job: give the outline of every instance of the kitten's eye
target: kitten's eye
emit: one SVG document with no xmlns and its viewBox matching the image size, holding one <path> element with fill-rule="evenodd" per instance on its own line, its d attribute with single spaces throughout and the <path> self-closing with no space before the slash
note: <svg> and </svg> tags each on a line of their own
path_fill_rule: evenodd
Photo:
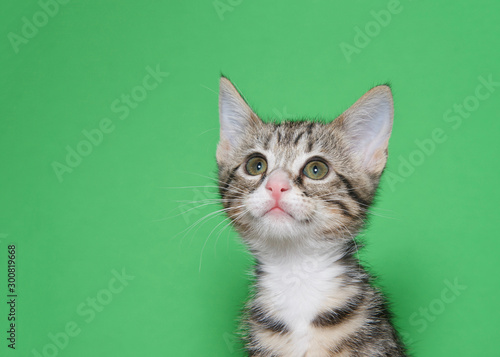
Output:
<svg viewBox="0 0 500 357">
<path fill-rule="evenodd" d="M 307 164 L 304 168 L 303 173 L 308 177 L 314 180 L 319 180 L 324 178 L 327 174 L 329 170 L 327 165 L 323 162 L 318 160 L 314 160 L 307 163 Z"/>
<path fill-rule="evenodd" d="M 246 168 L 247 173 L 254 176 L 262 174 L 266 172 L 267 168 L 267 164 L 266 160 L 262 157 L 258 156 L 256 156 L 251 158 L 247 161 Z"/>
</svg>

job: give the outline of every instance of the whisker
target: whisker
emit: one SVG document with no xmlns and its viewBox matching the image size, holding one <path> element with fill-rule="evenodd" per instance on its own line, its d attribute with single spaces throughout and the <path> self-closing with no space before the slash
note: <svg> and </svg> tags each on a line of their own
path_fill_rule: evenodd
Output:
<svg viewBox="0 0 500 357">
<path fill-rule="evenodd" d="M 173 236 L 172 239 L 185 232 L 181 239 L 181 243 L 189 232 L 195 227 L 202 222 L 205 221 L 204 223 L 200 225 L 196 231 L 197 232 L 200 227 L 209 220 L 222 213 L 227 211 L 228 210 L 232 208 L 230 207 L 228 208 L 224 208 L 210 213 L 199 219 L 194 223 L 182 231 Z"/>
<path fill-rule="evenodd" d="M 201 272 L 202 261 L 203 253 L 207 243 L 215 229 L 221 225 L 221 224 L 230 219 L 231 218 L 227 217 L 214 227 L 206 239 L 202 247 L 200 255 L 199 272 Z"/>
<path fill-rule="evenodd" d="M 201 188 L 218 188 L 218 186 L 214 185 L 197 185 L 195 186 L 159 186 L 159 188 L 166 189 L 184 189 Z"/>
<path fill-rule="evenodd" d="M 186 214 L 186 213 L 196 209 L 199 209 L 205 206 L 211 205 L 219 203 L 220 202 L 214 202 L 212 203 L 207 203 L 196 206 L 181 212 L 177 214 L 172 216 L 168 216 L 160 219 L 154 220 L 152 221 L 154 222 L 158 222 L 173 218 Z M 168 212 L 169 213 L 173 211 L 174 210 L 179 209 L 182 207 L 190 205 L 190 203 L 186 203 L 188 204 L 181 205 L 175 208 Z"/>
<path fill-rule="evenodd" d="M 219 189 L 220 187 L 216 185 L 198 185 L 194 186 L 161 186 L 158 188 L 167 189 L 186 189 L 205 188 L 215 188 Z M 239 188 L 230 184 L 229 186 L 233 188 L 233 190 L 242 193 L 247 193 L 240 188 Z M 218 194 L 218 192 L 210 192 L 210 194 Z"/>
<path fill-rule="evenodd" d="M 208 241 L 213 233 L 220 225 L 229 220 L 229 224 L 228 222 L 225 227 L 223 227 L 216 240 L 214 248 L 215 250 L 217 245 L 218 239 L 223 230 L 232 223 L 231 218 L 232 217 L 227 217 L 214 227 L 206 239 L 203 246 L 200 254 L 200 258 L 199 271 L 201 271 L 202 259 L 204 250 Z M 237 214 L 235 218 L 233 216 L 232 220 L 235 221 L 243 215 L 247 213 L 249 211 L 246 209 L 241 212 Z"/>
<path fill-rule="evenodd" d="M 223 183 L 220 179 L 211 177 L 204 175 L 199 174 L 197 173 L 193 173 L 185 172 L 183 173 L 189 174 L 193 174 L 213 181 L 219 185 L 224 184 L 226 183 L 224 181 Z M 239 190 L 243 193 L 247 193 L 245 192 L 243 192 L 240 187 L 237 187 L 231 184 L 227 185 L 235 190 Z M 218 185 L 217 187 L 219 187 Z"/>
</svg>

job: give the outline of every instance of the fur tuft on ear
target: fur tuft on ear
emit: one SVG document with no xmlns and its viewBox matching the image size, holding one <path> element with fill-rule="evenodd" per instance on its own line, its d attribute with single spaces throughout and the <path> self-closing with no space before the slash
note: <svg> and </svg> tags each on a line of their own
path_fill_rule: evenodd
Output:
<svg viewBox="0 0 500 357">
<path fill-rule="evenodd" d="M 230 81 L 226 78 L 222 76 L 220 80 L 219 105 L 220 133 L 220 140 L 217 152 L 217 159 L 220 160 L 227 154 L 227 152 L 238 145 L 245 134 L 249 127 L 259 125 L 262 123 L 261 121 L 248 105 Z"/>
<path fill-rule="evenodd" d="M 371 89 L 337 119 L 331 125 L 341 130 L 349 146 L 349 148 L 361 161 L 363 166 L 370 172 L 376 174 L 381 174 L 386 164 L 388 143 L 391 134 L 392 128 L 394 110 L 391 89 L 386 85 L 382 85 Z"/>
</svg>

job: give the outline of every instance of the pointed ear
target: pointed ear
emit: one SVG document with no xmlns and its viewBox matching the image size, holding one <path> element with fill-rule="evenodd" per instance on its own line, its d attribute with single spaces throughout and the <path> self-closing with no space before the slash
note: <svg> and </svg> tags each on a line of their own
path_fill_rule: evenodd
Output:
<svg viewBox="0 0 500 357">
<path fill-rule="evenodd" d="M 361 160 L 363 166 L 370 172 L 376 174 L 381 174 L 386 164 L 387 158 L 388 141 L 392 131 L 393 115 L 393 102 L 391 90 L 388 86 L 384 85 L 373 88 L 364 95 L 353 105 L 331 124 L 336 130 L 340 130 L 349 147 L 350 151 Z"/>
<path fill-rule="evenodd" d="M 220 134 L 220 139 L 217 151 L 217 160 L 223 158 L 230 150 L 238 145 L 250 127 L 262 125 L 261 121 L 255 113 L 251 109 L 230 81 L 226 77 L 221 77 L 220 81 L 219 104 Z"/>
</svg>

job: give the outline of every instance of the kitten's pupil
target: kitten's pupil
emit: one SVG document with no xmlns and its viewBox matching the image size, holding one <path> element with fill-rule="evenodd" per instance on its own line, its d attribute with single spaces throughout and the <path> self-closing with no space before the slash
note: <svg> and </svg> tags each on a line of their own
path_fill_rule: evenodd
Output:
<svg viewBox="0 0 500 357">
<path fill-rule="evenodd" d="M 258 161 L 260 162 L 258 162 L 256 167 L 259 172 L 261 170 L 263 165 L 262 166 L 262 162 Z"/>
<path fill-rule="evenodd" d="M 313 168 L 313 173 L 316 174 L 317 174 L 319 170 L 317 166 L 315 165 Z"/>
</svg>

